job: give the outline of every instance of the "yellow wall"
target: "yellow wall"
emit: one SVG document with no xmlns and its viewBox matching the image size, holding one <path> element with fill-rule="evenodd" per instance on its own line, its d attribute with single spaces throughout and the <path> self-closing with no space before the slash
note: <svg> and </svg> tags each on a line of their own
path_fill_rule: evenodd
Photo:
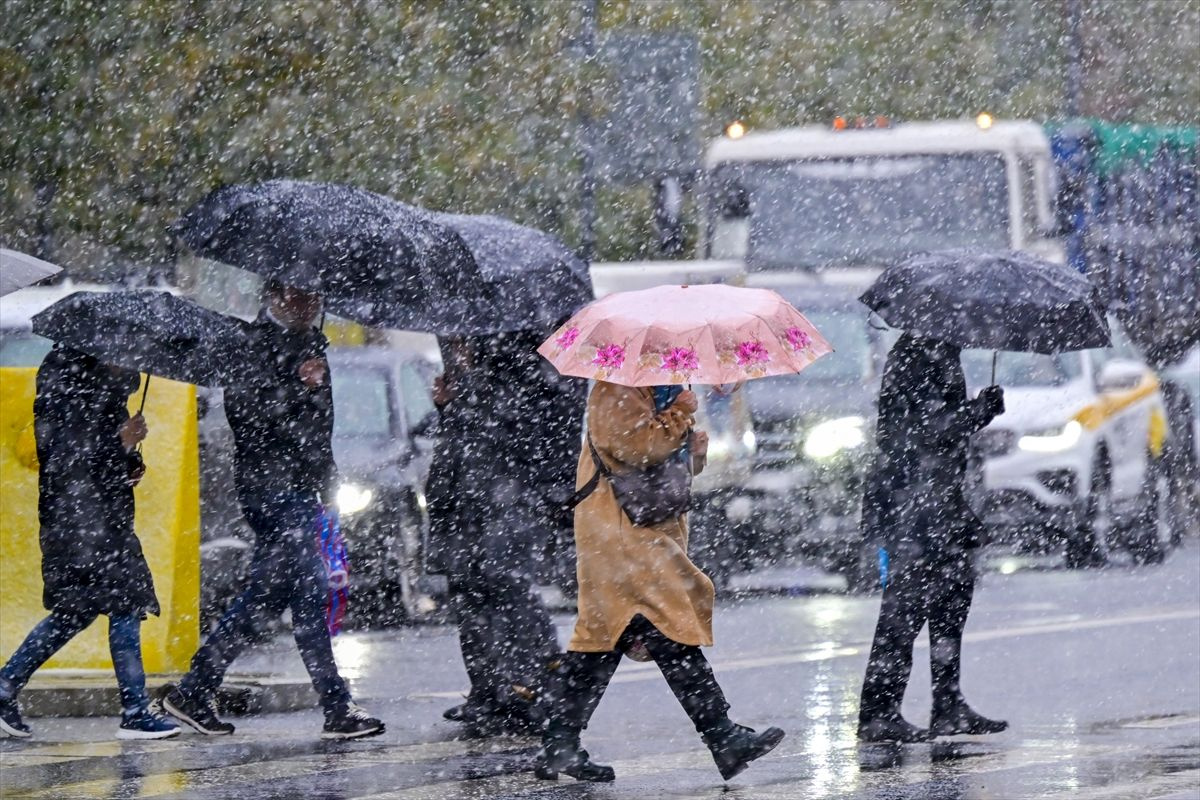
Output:
<svg viewBox="0 0 1200 800">
<path fill-rule="evenodd" d="M 143 655 L 147 672 L 184 672 L 199 638 L 199 469 L 195 387 L 155 377 L 151 384 L 145 411 L 149 432 L 142 448 L 148 471 L 136 490 L 136 529 L 152 572 L 162 614 L 149 618 L 142 626 Z M 37 515 L 37 467 L 32 424 L 36 369 L 2 368 L 0 372 L 0 659 L 7 659 L 46 610 L 41 605 L 42 588 Z M 107 621 L 102 617 L 49 661 L 47 668 L 98 669 L 112 667 L 107 644 Z M 130 409 L 135 411 L 142 395 L 131 397 Z"/>
</svg>

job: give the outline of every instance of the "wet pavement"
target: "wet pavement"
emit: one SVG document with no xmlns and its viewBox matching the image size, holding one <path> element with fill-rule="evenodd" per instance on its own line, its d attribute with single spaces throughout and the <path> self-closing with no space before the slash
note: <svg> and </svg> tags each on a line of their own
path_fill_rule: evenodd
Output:
<svg viewBox="0 0 1200 800">
<path fill-rule="evenodd" d="M 1072 573 L 998 558 L 980 584 L 964 647 L 964 689 L 978 711 L 1011 720 L 1004 734 L 906 746 L 858 745 L 854 737 L 857 695 L 879 599 L 792 590 L 774 595 L 758 590 L 720 604 L 716 619 L 717 646 L 709 651 L 738 721 L 753 726 L 779 725 L 789 732 L 779 749 L 724 785 L 654 665 L 623 663 L 584 740 L 594 758 L 617 768 L 616 784 L 540 783 L 527 770 L 537 743 L 530 739 L 457 740 L 455 726 L 440 719 L 440 711 L 456 701 L 466 684 L 453 631 L 442 626 L 343 635 L 336 640 L 337 655 L 361 702 L 390 725 L 383 737 L 356 743 L 322 743 L 317 710 L 239 719 L 235 736 L 212 740 L 193 734 L 158 743 L 116 743 L 114 719 L 35 719 L 32 741 L 0 740 L 0 795 L 4 798 L 280 798 L 401 800 L 455 798 L 839 798 L 938 799 L 1101 798 L 1111 800 L 1200 798 L 1200 546 L 1194 541 L 1161 566 Z M 288 640 L 277 640 L 245 656 L 239 668 L 303 674 L 299 659 Z M 916 722 L 927 718 L 929 705 L 928 646 L 922 635 L 905 714 Z"/>
</svg>

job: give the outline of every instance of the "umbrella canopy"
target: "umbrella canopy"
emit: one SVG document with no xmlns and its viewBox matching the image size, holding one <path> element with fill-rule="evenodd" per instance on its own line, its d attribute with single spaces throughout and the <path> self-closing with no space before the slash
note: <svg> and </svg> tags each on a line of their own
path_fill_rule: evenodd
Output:
<svg viewBox="0 0 1200 800">
<path fill-rule="evenodd" d="M 163 291 L 138 290 L 125 292 L 75 292 L 33 316 L 32 327 L 35 333 L 87 353 L 104 362 L 185 382 L 203 385 L 219 385 L 251 379 L 259 369 L 252 357 L 244 323 Z"/>
<path fill-rule="evenodd" d="M 299 288 L 322 292 L 328 311 L 366 325 L 425 331 L 438 334 L 487 334 L 506 329 L 487 294 L 488 288 L 470 252 L 458 234 L 435 221 L 429 212 L 348 185 L 276 180 L 250 185 L 230 185 L 217 189 L 192 206 L 171 228 L 198 255 L 242 268 Z"/>
<path fill-rule="evenodd" d="M 1110 346 L 1111 341 L 1104 309 L 1091 283 L 1081 274 L 1064 265 L 1052 263 L 1024 253 L 956 250 L 916 255 L 886 269 L 859 299 L 892 326 L 966 348 L 1051 353 Z"/>
<path fill-rule="evenodd" d="M 0 296 L 4 296 L 36 283 L 61 271 L 60 267 L 27 254 L 12 250 L 0 248 Z"/>
<path fill-rule="evenodd" d="M 833 349 L 809 321 L 774 291 L 714 284 L 691 286 L 666 285 L 640 291 L 617 293 L 590 304 L 566 322 L 538 349 L 561 373 L 632 386 L 646 386 L 689 383 L 726 384 L 773 375 L 797 373 Z"/>
<path fill-rule="evenodd" d="M 490 215 L 439 214 L 433 214 L 435 220 L 457 232 L 467 244 L 484 278 L 492 289 L 491 295 L 498 306 L 499 316 L 512 326 L 509 330 L 547 330 L 594 299 L 588 265 L 576 256 L 560 239 L 545 232 Z"/>
</svg>

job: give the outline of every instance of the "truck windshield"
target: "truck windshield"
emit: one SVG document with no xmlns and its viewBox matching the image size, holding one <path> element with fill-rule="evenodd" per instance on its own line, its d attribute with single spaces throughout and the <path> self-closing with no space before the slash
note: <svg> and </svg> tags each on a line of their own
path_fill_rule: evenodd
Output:
<svg viewBox="0 0 1200 800">
<path fill-rule="evenodd" d="M 914 252 L 962 247 L 1003 248 L 1009 245 L 1009 216 L 1005 162 L 998 153 L 877 156 L 786 162 L 727 164 L 717 168 L 717 185 L 730 201 L 721 200 L 717 225 L 746 227 L 745 213 L 749 212 L 748 236 L 742 233 L 743 253 L 713 253 L 721 257 L 744 257 L 750 269 L 761 270 L 887 262 Z M 727 233 L 717 229 L 713 240 L 731 240 Z"/>
</svg>

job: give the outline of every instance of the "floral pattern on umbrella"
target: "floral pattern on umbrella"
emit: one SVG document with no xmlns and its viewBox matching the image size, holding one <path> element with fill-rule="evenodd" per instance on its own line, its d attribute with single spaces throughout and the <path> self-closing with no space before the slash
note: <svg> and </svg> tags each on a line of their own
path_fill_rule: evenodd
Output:
<svg viewBox="0 0 1200 800">
<path fill-rule="evenodd" d="M 591 364 L 598 367 L 594 375 L 597 380 L 605 380 L 615 371 L 620 370 L 625 361 L 626 353 L 624 346 L 614 343 L 610 343 L 597 348 L 594 358 L 591 360 Z"/>
<path fill-rule="evenodd" d="M 628 386 L 652 386 L 687 383 L 705 385 L 736 384 L 747 379 L 797 373 L 832 351 L 830 344 L 800 312 L 771 290 L 714 285 L 667 286 L 610 295 L 580 310 L 549 337 L 538 349 L 562 374 L 609 381 Z"/>
<path fill-rule="evenodd" d="M 755 377 L 765 375 L 767 365 L 771 360 L 770 353 L 761 340 L 748 340 L 740 343 L 734 352 L 734 358 L 738 366 L 742 367 L 748 376 Z"/>
<path fill-rule="evenodd" d="M 670 373 L 671 383 L 681 383 L 688 382 L 692 373 L 699 369 L 699 359 L 695 349 L 688 347 L 673 347 L 661 356 L 661 371 Z"/>
</svg>

